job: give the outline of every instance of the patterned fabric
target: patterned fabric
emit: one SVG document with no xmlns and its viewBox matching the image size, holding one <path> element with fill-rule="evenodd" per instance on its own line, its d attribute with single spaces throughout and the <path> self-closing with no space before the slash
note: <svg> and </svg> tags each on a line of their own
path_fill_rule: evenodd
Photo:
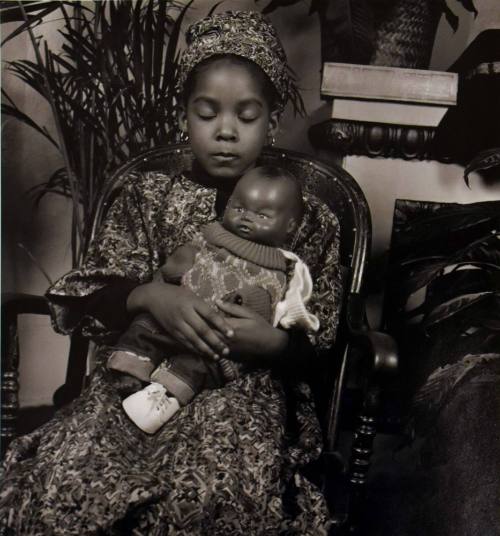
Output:
<svg viewBox="0 0 500 536">
<path fill-rule="evenodd" d="M 182 56 L 179 69 L 178 86 L 181 91 L 191 70 L 200 62 L 214 55 L 227 54 L 233 54 L 250 60 L 257 64 L 269 78 L 275 87 L 281 100 L 281 105 L 285 105 L 291 93 L 295 91 L 292 77 L 287 66 L 286 55 L 273 26 L 259 12 L 235 12 L 229 11 L 207 17 L 197 22 L 189 27 L 186 34 L 187 47 Z"/>
<path fill-rule="evenodd" d="M 215 245 L 200 237 L 200 239 L 194 242 L 200 248 L 193 266 L 183 276 L 182 283 L 198 295 L 211 302 L 221 300 L 227 295 L 248 287 L 252 288 L 258 287 L 266 290 L 267 301 L 271 300 L 271 307 L 273 312 L 278 302 L 284 297 L 286 285 L 286 271 L 266 268 Z M 210 239 L 210 234 L 205 232 L 204 236 Z M 287 268 L 283 258 L 283 269 Z M 260 308 L 265 306 L 264 302 Z"/>
<path fill-rule="evenodd" d="M 89 387 L 76 401 L 56 414 L 54 419 L 31 434 L 14 440 L 4 463 L 0 499 L 0 533 L 24 536 L 122 535 L 175 536 L 279 535 L 326 536 L 329 525 L 326 503 L 316 486 L 306 479 L 301 469 L 320 455 L 321 436 L 309 387 L 299 383 L 285 388 L 283 381 L 266 369 L 246 374 L 220 389 L 202 392 L 154 436 L 147 436 L 125 418 L 119 397 L 107 379 L 104 365 L 110 350 L 102 345 Z M 106 328 L 90 316 L 82 317 L 86 298 L 118 275 L 146 282 L 165 260 L 156 252 L 171 251 L 190 240 L 202 225 L 215 220 L 215 190 L 199 186 L 184 176 L 170 177 L 155 171 L 130 178 L 109 212 L 99 236 L 92 247 L 84 267 L 65 276 L 49 289 L 48 298 L 65 296 L 65 301 L 53 306 L 55 327 L 64 333 L 79 324 L 95 336 L 107 334 Z M 306 197 L 306 220 L 296 252 L 309 264 L 315 284 L 311 305 L 323 328 L 313 336 L 318 348 L 332 346 L 341 292 L 338 261 L 338 223 L 322 202 Z M 137 228 L 138 220 L 148 225 Z"/>
</svg>

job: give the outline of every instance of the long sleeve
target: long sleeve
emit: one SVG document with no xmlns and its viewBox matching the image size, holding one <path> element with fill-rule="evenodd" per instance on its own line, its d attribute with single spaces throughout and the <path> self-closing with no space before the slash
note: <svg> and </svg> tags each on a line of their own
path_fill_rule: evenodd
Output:
<svg viewBox="0 0 500 536">
<path fill-rule="evenodd" d="M 317 351 L 330 349 L 334 345 L 339 318 L 343 292 L 342 273 L 339 256 L 340 228 L 336 216 L 330 211 L 326 205 L 313 196 L 305 196 L 306 210 L 294 251 L 309 267 L 313 283 L 313 290 L 311 298 L 307 305 L 308 310 L 319 319 L 319 330 L 315 332 L 308 332 L 308 337 Z"/>
<path fill-rule="evenodd" d="M 46 295 L 50 303 L 54 328 L 59 332 L 66 334 L 79 327 L 85 335 L 102 336 L 122 327 L 123 323 L 118 319 L 112 320 L 111 307 L 116 307 L 116 315 L 123 315 L 127 296 L 135 286 L 150 279 L 159 265 L 158 247 L 155 229 L 159 202 L 158 196 L 153 195 L 156 189 L 154 183 L 161 179 L 163 192 L 167 192 L 170 182 L 169 177 L 145 174 L 130 176 L 126 181 L 119 195 L 110 208 L 96 238 L 91 245 L 83 266 L 66 274 L 47 290 Z"/>
</svg>

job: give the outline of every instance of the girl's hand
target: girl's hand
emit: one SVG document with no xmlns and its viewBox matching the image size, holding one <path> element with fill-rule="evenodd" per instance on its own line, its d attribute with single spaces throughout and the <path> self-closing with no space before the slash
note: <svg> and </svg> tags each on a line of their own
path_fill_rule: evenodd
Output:
<svg viewBox="0 0 500 536">
<path fill-rule="evenodd" d="M 158 281 L 154 281 L 137 287 L 130 293 L 127 302 L 127 308 L 131 313 L 142 312 L 149 312 L 168 334 L 183 347 L 187 350 L 214 358 L 229 354 L 227 341 L 233 335 L 231 326 L 225 318 L 187 288 Z"/>
<path fill-rule="evenodd" d="M 218 301 L 216 303 L 220 310 L 230 316 L 225 320 L 231 327 L 234 333 L 229 341 L 230 357 L 235 360 L 243 360 L 250 357 L 277 357 L 285 351 L 288 343 L 288 335 L 286 331 L 274 327 L 258 314 L 243 306 L 226 302 Z"/>
</svg>

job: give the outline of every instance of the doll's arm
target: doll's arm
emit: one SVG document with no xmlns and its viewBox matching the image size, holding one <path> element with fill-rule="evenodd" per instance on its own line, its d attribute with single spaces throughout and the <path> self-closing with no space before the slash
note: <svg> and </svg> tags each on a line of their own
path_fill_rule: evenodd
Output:
<svg viewBox="0 0 500 536">
<path fill-rule="evenodd" d="M 188 243 L 181 246 L 174 250 L 172 254 L 169 255 L 166 261 L 155 275 L 155 279 L 170 283 L 179 284 L 182 277 L 193 265 L 195 260 L 196 255 L 199 250 L 197 246 L 192 243 Z"/>
</svg>

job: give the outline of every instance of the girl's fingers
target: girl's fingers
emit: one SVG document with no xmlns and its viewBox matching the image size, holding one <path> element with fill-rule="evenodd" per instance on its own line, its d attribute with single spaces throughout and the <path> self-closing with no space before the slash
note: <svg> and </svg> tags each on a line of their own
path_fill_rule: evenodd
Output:
<svg viewBox="0 0 500 536">
<path fill-rule="evenodd" d="M 195 348 L 197 352 L 215 358 L 228 352 L 226 345 L 220 339 L 214 331 L 204 322 L 202 318 L 192 318 L 189 323 L 184 321 L 181 328 L 183 334 Z"/>
<path fill-rule="evenodd" d="M 207 322 L 221 333 L 229 338 L 233 336 L 233 331 L 231 327 L 223 316 L 203 301 L 200 301 L 197 305 L 196 309 L 197 313 L 201 316 L 204 321 Z"/>
<path fill-rule="evenodd" d="M 195 354 L 198 354 L 199 352 L 195 346 L 185 337 L 183 333 L 179 331 L 178 333 L 177 331 L 177 342 L 181 344 L 185 351 L 189 351 Z"/>
<path fill-rule="evenodd" d="M 256 313 L 245 307 L 240 305 L 228 302 L 223 302 L 217 299 L 216 303 L 217 307 L 222 311 L 232 317 L 250 319 L 255 317 Z"/>
</svg>

